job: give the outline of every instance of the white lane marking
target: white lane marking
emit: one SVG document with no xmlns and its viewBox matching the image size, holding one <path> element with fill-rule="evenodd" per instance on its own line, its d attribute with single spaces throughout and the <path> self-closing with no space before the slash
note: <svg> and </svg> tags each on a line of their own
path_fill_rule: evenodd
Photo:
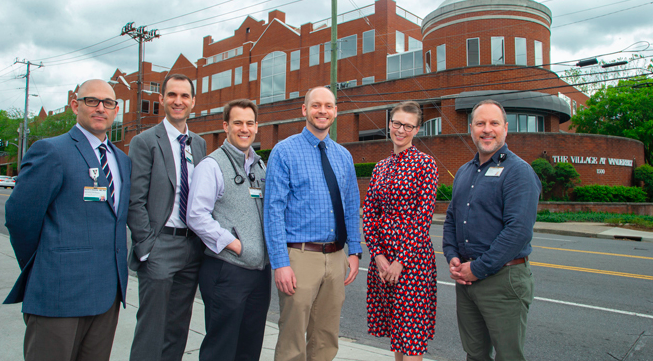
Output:
<svg viewBox="0 0 653 361">
<path fill-rule="evenodd" d="M 633 312 L 614 309 L 571 302 L 551 299 L 540 297 L 535 297 L 533 298 L 540 301 L 561 304 L 571 306 L 591 309 L 608 312 L 639 317 L 653 319 L 653 315 L 644 314 Z M 455 286 L 455 282 L 450 282 L 438 281 L 437 284 L 440 285 Z M 369 270 L 365 268 L 360 268 L 358 269 L 366 272 Z"/>
</svg>

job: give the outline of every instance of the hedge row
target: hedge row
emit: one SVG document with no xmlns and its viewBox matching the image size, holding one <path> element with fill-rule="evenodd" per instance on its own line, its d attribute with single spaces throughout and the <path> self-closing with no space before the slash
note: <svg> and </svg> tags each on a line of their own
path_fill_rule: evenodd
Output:
<svg viewBox="0 0 653 361">
<path fill-rule="evenodd" d="M 575 200 L 579 202 L 647 202 L 647 195 L 645 191 L 638 187 L 613 186 L 599 185 L 588 185 L 586 186 L 579 186 L 574 188 L 574 192 Z"/>
</svg>

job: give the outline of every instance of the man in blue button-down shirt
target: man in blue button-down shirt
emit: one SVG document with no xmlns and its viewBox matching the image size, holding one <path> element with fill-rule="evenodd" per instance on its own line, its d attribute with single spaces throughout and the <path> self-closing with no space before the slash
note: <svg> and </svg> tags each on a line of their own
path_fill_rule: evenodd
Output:
<svg viewBox="0 0 653 361">
<path fill-rule="evenodd" d="M 450 266 L 451 278 L 456 280 L 457 318 L 462 343 L 468 360 L 492 360 L 493 349 L 496 349 L 496 360 L 525 360 L 523 350 L 528 310 L 533 298 L 533 278 L 527 256 L 532 252 L 531 242 L 541 184 L 530 165 L 509 150 L 505 142 L 508 127 L 505 110 L 498 102 L 486 100 L 477 104 L 472 111 L 471 136 L 478 150 L 475 158 L 461 167 L 456 174 L 451 202 L 448 208 L 443 233 L 443 252 Z"/>
<path fill-rule="evenodd" d="M 279 334 L 274 360 L 331 360 L 337 355 L 340 312 L 345 298 L 344 287 L 354 281 L 357 275 L 360 256 L 362 251 L 360 243 L 359 193 L 351 153 L 328 137 L 329 129 L 337 114 L 335 99 L 331 91 L 322 86 L 308 91 L 301 111 L 306 118 L 306 126 L 301 133 L 287 138 L 275 146 L 268 160 L 264 212 L 265 235 L 270 260 L 279 294 L 280 311 Z M 326 143 L 326 154 L 337 180 L 343 206 L 347 235 L 347 258 L 342 247 L 336 241 L 336 221 L 334 209 L 323 170 L 320 150 L 317 145 L 322 142 Z M 347 276 L 347 266 L 350 270 Z"/>
</svg>

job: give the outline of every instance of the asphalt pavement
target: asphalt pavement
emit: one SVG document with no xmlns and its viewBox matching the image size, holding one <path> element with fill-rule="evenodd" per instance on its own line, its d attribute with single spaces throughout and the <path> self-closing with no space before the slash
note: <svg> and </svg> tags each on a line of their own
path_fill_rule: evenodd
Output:
<svg viewBox="0 0 653 361">
<path fill-rule="evenodd" d="M 576 236 L 616 239 L 638 240 L 644 242 L 653 242 L 653 232 L 645 232 L 637 231 L 595 223 L 547 223 L 537 222 L 534 228 L 534 232 Z M 22 360 L 22 348 L 25 326 L 22 317 L 20 304 L 13 305 L 0 305 L 0 322 L 3 326 L 0 330 L 0 360 Z M 115 361 L 128 359 L 136 321 L 136 314 L 138 307 L 138 280 L 134 277 L 130 277 L 127 294 L 127 307 L 121 311 L 113 347 L 111 360 Z M 394 360 L 393 353 L 386 349 L 364 345 L 342 336 L 340 342 L 340 349 L 336 360 Z M 6 297 L 19 273 L 19 269 L 7 235 L 0 234 L 0 271 L 3 276 L 0 280 L 0 301 Z M 190 332 L 184 360 L 194 360 L 198 359 L 199 347 L 204 335 L 204 312 L 202 300 L 196 298 Z M 265 337 L 261 360 L 272 360 L 278 332 L 276 322 L 267 321 Z M 444 220 L 444 215 L 435 215 L 434 224 L 441 224 Z"/>
</svg>

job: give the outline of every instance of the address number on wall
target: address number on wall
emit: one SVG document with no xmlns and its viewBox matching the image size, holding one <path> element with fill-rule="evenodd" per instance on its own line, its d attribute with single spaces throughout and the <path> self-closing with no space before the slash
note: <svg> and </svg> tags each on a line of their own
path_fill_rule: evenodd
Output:
<svg viewBox="0 0 653 361">
<path fill-rule="evenodd" d="M 605 169 L 597 169 L 597 174 L 605 174 Z"/>
</svg>

